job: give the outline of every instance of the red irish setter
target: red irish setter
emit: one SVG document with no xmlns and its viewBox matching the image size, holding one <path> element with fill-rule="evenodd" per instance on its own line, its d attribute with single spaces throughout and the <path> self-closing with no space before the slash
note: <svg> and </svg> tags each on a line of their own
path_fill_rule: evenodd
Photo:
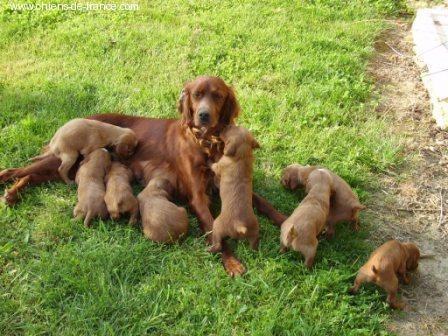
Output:
<svg viewBox="0 0 448 336">
<path fill-rule="evenodd" d="M 227 125 L 232 124 L 239 113 L 239 105 L 232 89 L 220 78 L 204 76 L 186 84 L 179 99 L 178 108 L 182 119 L 159 119 L 112 114 L 99 114 L 88 118 L 132 129 L 140 140 L 135 153 L 127 163 L 136 177 L 145 185 L 151 178 L 162 176 L 170 181 L 175 188 L 173 197 L 187 200 L 192 210 L 198 218 L 203 232 L 212 231 L 213 218 L 209 208 L 210 201 L 207 193 L 212 185 L 212 173 L 209 167 L 210 162 L 216 161 L 222 154 L 222 143 L 219 137 L 220 131 Z M 9 169 L 0 172 L 0 182 L 17 179 L 14 185 L 5 191 L 4 200 L 11 205 L 18 201 L 18 192 L 28 186 L 48 181 L 60 180 L 58 169 L 61 160 L 52 156 L 25 167 Z M 278 226 L 287 218 L 263 198 L 253 193 L 253 205 L 263 214 L 267 216 Z M 244 274 L 245 269 L 241 262 L 234 256 L 227 246 L 223 246 L 222 260 L 227 273 L 232 276 Z M 70 173 L 72 178 L 78 167 L 74 166 Z"/>
</svg>

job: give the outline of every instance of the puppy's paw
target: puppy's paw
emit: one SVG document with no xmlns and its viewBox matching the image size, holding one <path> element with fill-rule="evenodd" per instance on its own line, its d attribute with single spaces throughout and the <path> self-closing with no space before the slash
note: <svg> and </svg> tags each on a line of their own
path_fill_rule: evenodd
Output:
<svg viewBox="0 0 448 336">
<path fill-rule="evenodd" d="M 232 256 L 229 257 L 223 260 L 223 262 L 226 272 L 232 277 L 238 276 L 242 276 L 246 271 L 246 270 L 244 266 L 239 260 Z"/>
</svg>

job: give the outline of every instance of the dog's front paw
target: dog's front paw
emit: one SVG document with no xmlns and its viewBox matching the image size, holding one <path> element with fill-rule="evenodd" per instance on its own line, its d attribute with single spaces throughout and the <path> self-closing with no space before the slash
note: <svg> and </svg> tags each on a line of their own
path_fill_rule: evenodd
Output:
<svg viewBox="0 0 448 336">
<path fill-rule="evenodd" d="M 11 193 L 6 190 L 3 197 L 0 197 L 0 202 L 3 202 L 10 207 L 16 204 L 18 200 L 18 196 L 17 193 Z"/>
</svg>

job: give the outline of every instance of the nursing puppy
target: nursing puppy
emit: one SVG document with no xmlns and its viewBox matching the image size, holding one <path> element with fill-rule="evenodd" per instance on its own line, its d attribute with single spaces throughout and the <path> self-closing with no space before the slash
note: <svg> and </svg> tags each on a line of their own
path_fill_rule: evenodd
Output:
<svg viewBox="0 0 448 336">
<path fill-rule="evenodd" d="M 211 252 L 217 252 L 222 250 L 222 241 L 227 237 L 238 239 L 248 239 L 250 246 L 254 249 L 258 249 L 259 239 L 259 225 L 252 206 L 252 183 L 253 149 L 261 147 L 250 132 L 242 127 L 232 126 L 228 126 L 223 131 L 220 136 L 224 143 L 224 154 L 220 160 L 212 165 L 211 168 L 216 175 L 215 181 L 219 181 L 220 195 L 222 205 L 220 214 L 215 220 L 213 224 Z"/>
<path fill-rule="evenodd" d="M 128 213 L 130 216 L 129 224 L 133 224 L 137 223 L 139 212 L 139 205 L 137 199 L 133 194 L 131 184 L 133 177 L 132 171 L 120 162 L 114 161 L 111 165 L 109 172 L 106 177 L 106 193 L 104 198 L 109 214 L 112 219 L 119 219 L 120 214 Z"/>
<path fill-rule="evenodd" d="M 282 184 L 287 188 L 294 190 L 307 184 L 310 173 L 317 169 L 324 169 L 333 177 L 333 194 L 330 203 L 330 210 L 326 225 L 327 225 L 326 232 L 327 237 L 332 238 L 335 232 L 335 224 L 342 221 L 347 221 L 351 223 L 352 230 L 357 231 L 359 230 L 359 212 L 366 207 L 359 202 L 358 197 L 352 190 L 348 183 L 335 173 L 326 168 L 315 166 L 303 166 L 296 163 L 285 168 L 282 175 Z"/>
<path fill-rule="evenodd" d="M 188 230 L 188 219 L 186 211 L 183 207 L 179 207 L 169 201 L 169 196 L 172 192 L 173 187 L 168 180 L 161 178 L 155 178 L 150 181 L 142 192 L 137 197 L 139 205 L 143 230 L 145 237 L 159 243 L 172 243 L 176 241 L 182 236 L 186 234 Z"/>
<path fill-rule="evenodd" d="M 46 148 L 44 154 L 35 157 L 31 159 L 32 161 L 41 160 L 53 154 L 62 161 L 58 169 L 60 176 L 67 184 L 72 183 L 68 176 L 69 169 L 75 164 L 79 155 L 85 156 L 97 149 L 112 146 L 119 157 L 125 159 L 132 155 L 138 141 L 132 130 L 94 120 L 82 119 L 78 118 L 70 121 L 57 130 L 57 131 Z"/>
<path fill-rule="evenodd" d="M 84 226 L 86 227 L 90 226 L 91 220 L 95 217 L 106 218 L 108 214 L 104 198 L 106 190 L 104 180 L 105 176 L 111 165 L 110 154 L 104 149 L 97 149 L 87 155 L 81 163 L 76 175 L 76 182 L 78 185 L 78 202 L 74 209 L 73 214 L 76 219 L 84 218 Z"/>
<path fill-rule="evenodd" d="M 311 172 L 308 177 L 306 187 L 307 195 L 302 201 L 292 214 L 281 226 L 281 251 L 283 252 L 289 248 L 301 253 L 305 259 L 305 265 L 309 268 L 313 265 L 317 249 L 318 243 L 317 237 L 324 228 L 329 214 L 331 193 L 333 184 L 333 178 L 326 170 L 318 169 Z"/>
<path fill-rule="evenodd" d="M 415 270 L 418 266 L 420 255 L 418 247 L 412 243 L 401 243 L 396 240 L 390 240 L 379 247 L 371 254 L 369 259 L 360 269 L 355 280 L 353 287 L 350 288 L 350 293 L 355 294 L 363 282 L 370 282 L 374 283 L 385 290 L 388 293 L 387 300 L 392 308 L 403 309 L 405 304 L 397 298 L 397 294 L 400 280 L 405 284 L 409 284 L 410 278 L 407 272 Z"/>
</svg>

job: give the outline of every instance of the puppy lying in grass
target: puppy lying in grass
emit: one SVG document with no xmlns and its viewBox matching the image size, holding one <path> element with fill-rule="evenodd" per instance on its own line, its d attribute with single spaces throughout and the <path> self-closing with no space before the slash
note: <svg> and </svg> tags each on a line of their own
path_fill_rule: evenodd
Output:
<svg viewBox="0 0 448 336">
<path fill-rule="evenodd" d="M 137 196 L 141 215 L 142 227 L 145 237 L 159 243 L 172 243 L 176 241 L 182 236 L 186 234 L 188 230 L 188 218 L 185 208 L 177 206 L 169 200 L 169 196 L 172 192 L 173 187 L 167 179 L 159 178 L 155 178 L 150 181 L 142 192 Z"/>
<path fill-rule="evenodd" d="M 139 206 L 137 198 L 133 194 L 131 184 L 130 184 L 133 179 L 132 171 L 120 162 L 114 161 L 111 165 L 109 172 L 106 177 L 106 193 L 104 198 L 109 214 L 112 219 L 119 219 L 120 215 L 128 213 L 130 216 L 129 224 L 133 224 L 137 223 L 139 212 Z"/>
<path fill-rule="evenodd" d="M 218 252 L 222 250 L 222 241 L 227 237 L 238 239 L 248 239 L 251 247 L 257 250 L 259 242 L 259 225 L 252 206 L 252 183 L 253 149 L 261 147 L 250 132 L 242 127 L 232 126 L 227 126 L 220 136 L 224 143 L 224 154 L 220 160 L 212 165 L 211 168 L 216 175 L 220 190 L 220 196 L 222 203 L 220 215 L 216 218 L 213 224 L 211 252 Z"/>
<path fill-rule="evenodd" d="M 352 230 L 357 231 L 359 230 L 359 212 L 366 207 L 360 203 L 358 198 L 346 181 L 345 181 L 339 176 L 326 168 L 315 166 L 303 166 L 296 163 L 285 168 L 283 172 L 281 182 L 287 188 L 293 190 L 306 185 L 310 174 L 317 169 L 324 169 L 333 177 L 333 194 L 330 203 L 330 210 L 326 225 L 326 233 L 327 237 L 332 238 L 335 232 L 335 224 L 342 221 L 347 221 L 351 223 Z"/>
<path fill-rule="evenodd" d="M 388 293 L 387 300 L 392 308 L 400 309 L 404 309 L 404 303 L 397 298 L 397 294 L 400 280 L 405 284 L 409 284 L 410 278 L 407 272 L 415 270 L 418 266 L 420 255 L 418 247 L 412 243 L 401 243 L 396 240 L 390 240 L 379 247 L 371 254 L 369 259 L 360 269 L 355 280 L 353 287 L 350 288 L 350 293 L 355 294 L 363 282 L 370 282 L 374 283 L 385 290 Z"/>
<path fill-rule="evenodd" d="M 112 146 L 119 157 L 125 159 L 132 155 L 136 146 L 138 141 L 133 131 L 129 129 L 93 120 L 77 118 L 70 121 L 57 130 L 57 131 L 46 148 L 44 154 L 35 157 L 30 160 L 34 161 L 41 160 L 50 155 L 54 155 L 62 161 L 58 170 L 61 177 L 67 184 L 73 183 L 68 176 L 69 169 L 75 164 L 80 153 L 84 157 L 93 151 L 100 148 Z"/>
<path fill-rule="evenodd" d="M 110 155 L 106 149 L 96 149 L 86 156 L 81 163 L 76 175 L 76 182 L 78 185 L 78 202 L 73 212 L 75 219 L 79 219 L 84 218 L 84 226 L 89 227 L 92 219 L 95 217 L 106 218 L 108 214 L 105 202 L 104 203 L 105 189 L 104 179 L 111 165 Z"/>
<path fill-rule="evenodd" d="M 305 259 L 305 265 L 309 268 L 313 265 L 317 249 L 318 243 L 317 236 L 321 233 L 325 226 L 329 213 L 330 205 L 330 201 L 333 185 L 333 179 L 329 172 L 323 169 L 315 169 L 308 175 L 306 186 L 307 195 L 302 201 L 292 214 L 281 226 L 281 252 L 285 251 L 289 248 L 301 253 Z"/>
</svg>

